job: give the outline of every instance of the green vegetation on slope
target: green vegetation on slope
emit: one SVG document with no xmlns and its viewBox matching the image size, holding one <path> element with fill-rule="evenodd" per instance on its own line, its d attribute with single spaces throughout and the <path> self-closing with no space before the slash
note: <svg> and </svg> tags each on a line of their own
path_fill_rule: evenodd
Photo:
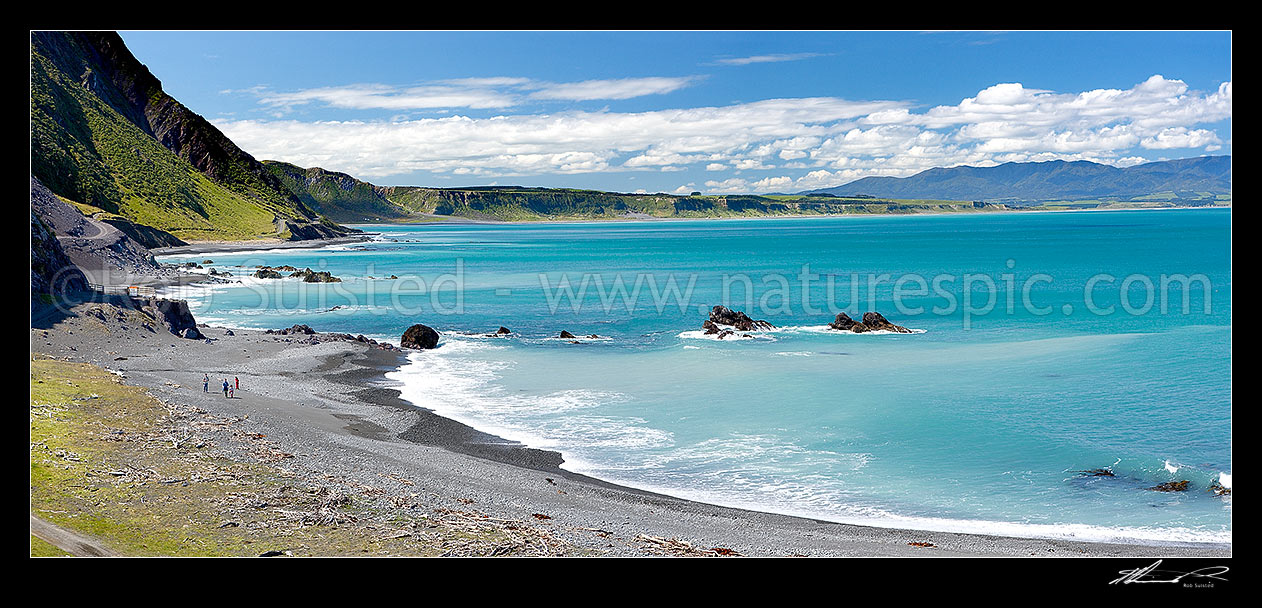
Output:
<svg viewBox="0 0 1262 608">
<path fill-rule="evenodd" d="M 159 82 L 128 52 L 117 35 L 109 32 L 33 32 L 31 66 L 31 173 L 60 196 L 190 240 L 240 240 L 278 236 L 278 219 L 317 227 L 304 233 L 336 233 L 342 229 L 324 221 L 290 192 L 274 176 L 202 118 L 162 92 Z"/>
<path fill-rule="evenodd" d="M 737 195 L 681 196 L 665 194 L 630 194 L 574 189 L 507 187 L 496 187 L 443 189 L 416 187 L 386 187 L 380 188 L 390 200 L 416 216 L 453 216 L 473 219 L 519 221 L 571 219 L 624 219 L 641 217 L 674 218 L 762 217 L 767 216 L 845 214 L 893 214 L 998 210 L 1001 206 L 972 202 L 929 200 L 903 200 L 780 195 L 774 196 Z"/>
<path fill-rule="evenodd" d="M 407 211 L 386 198 L 378 187 L 343 173 L 327 171 L 320 168 L 304 168 L 278 161 L 262 161 L 265 167 L 305 204 L 332 220 L 342 222 L 382 221 L 401 218 L 407 215 Z"/>
</svg>

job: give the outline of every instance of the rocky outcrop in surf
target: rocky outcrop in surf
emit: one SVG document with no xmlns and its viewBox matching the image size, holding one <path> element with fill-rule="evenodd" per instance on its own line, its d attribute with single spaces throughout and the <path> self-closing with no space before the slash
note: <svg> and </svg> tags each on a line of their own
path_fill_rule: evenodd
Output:
<svg viewBox="0 0 1262 608">
<path fill-rule="evenodd" d="M 774 325 L 764 320 L 754 320 L 741 311 L 734 311 L 723 306 L 717 305 L 712 308 L 708 319 L 703 325 L 706 335 L 719 334 L 724 329 L 718 326 L 727 326 L 733 328 L 737 331 L 754 331 L 774 329 Z"/>
<path fill-rule="evenodd" d="M 327 271 L 314 271 L 309 268 L 305 268 L 290 275 L 291 278 L 300 278 L 305 282 L 310 283 L 314 283 L 318 282 L 322 283 L 341 282 L 341 279 L 332 275 Z"/>
<path fill-rule="evenodd" d="M 432 349 L 437 346 L 440 336 L 437 331 L 423 324 L 415 324 L 407 329 L 403 334 L 401 340 L 401 346 L 405 348 L 422 349 Z"/>
<path fill-rule="evenodd" d="M 887 331 L 897 333 L 913 333 L 908 328 L 893 324 L 879 313 L 875 312 L 866 312 L 862 317 L 862 321 L 856 321 L 843 312 L 837 314 L 833 322 L 829 323 L 829 327 L 834 330 L 847 331 L 854 333 L 863 333 L 871 331 Z"/>
</svg>

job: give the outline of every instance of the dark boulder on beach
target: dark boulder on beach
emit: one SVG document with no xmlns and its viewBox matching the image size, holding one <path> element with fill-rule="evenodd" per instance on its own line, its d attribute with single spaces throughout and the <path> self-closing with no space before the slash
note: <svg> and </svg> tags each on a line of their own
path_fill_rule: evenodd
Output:
<svg viewBox="0 0 1262 608">
<path fill-rule="evenodd" d="M 764 320 L 754 320 L 744 313 L 732 310 L 720 305 L 715 305 L 711 311 L 707 323 L 703 325 L 707 334 L 718 333 L 714 325 L 721 325 L 730 326 L 740 331 L 752 331 L 774 329 L 775 326 Z"/>
<path fill-rule="evenodd" d="M 440 337 L 437 331 L 423 324 L 415 324 L 407 329 L 403 334 L 401 340 L 401 346 L 406 348 L 421 349 L 432 349 L 436 347 Z"/>
<path fill-rule="evenodd" d="M 304 324 L 296 324 L 291 327 L 286 329 L 272 330 L 270 329 L 265 331 L 266 334 L 279 335 L 286 335 L 297 334 L 312 335 L 317 333 L 314 329 Z"/>
<path fill-rule="evenodd" d="M 199 339 L 203 337 L 198 329 L 197 324 L 189 309 L 187 302 L 182 300 L 170 300 L 155 298 L 140 301 L 140 310 L 156 320 L 159 325 L 163 325 L 171 334 L 190 339 Z"/>
<path fill-rule="evenodd" d="M 558 337 L 564 339 L 572 339 L 576 337 L 576 336 L 567 331 L 562 330 Z"/>
</svg>

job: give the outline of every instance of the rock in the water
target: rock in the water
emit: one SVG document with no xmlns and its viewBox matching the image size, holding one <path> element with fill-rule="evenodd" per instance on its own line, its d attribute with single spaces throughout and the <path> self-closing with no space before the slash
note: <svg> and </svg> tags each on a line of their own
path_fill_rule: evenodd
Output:
<svg viewBox="0 0 1262 608">
<path fill-rule="evenodd" d="M 863 324 L 871 330 L 881 330 L 899 333 L 912 333 L 909 329 L 894 324 L 890 322 L 878 312 L 865 312 L 863 316 Z"/>
<path fill-rule="evenodd" d="M 314 271 L 310 268 L 306 268 L 295 272 L 290 275 L 291 278 L 300 278 L 307 283 L 320 283 L 341 282 L 341 279 L 332 275 L 327 271 Z"/>
<path fill-rule="evenodd" d="M 754 320 L 744 313 L 739 311 L 733 311 L 721 305 L 715 305 L 711 311 L 708 321 L 712 324 L 730 326 L 740 331 L 752 331 L 774 329 L 775 326 L 764 320 Z M 707 325 L 703 324 L 707 334 L 713 333 Z"/>
<path fill-rule="evenodd" d="M 1086 476 L 1093 477 L 1115 477 L 1115 474 L 1111 470 L 1104 468 L 1095 469 L 1080 471 L 1082 473 Z"/>
<path fill-rule="evenodd" d="M 498 335 L 505 335 L 513 333 L 507 328 L 502 326 L 501 325 L 495 333 Z"/>
<path fill-rule="evenodd" d="M 854 320 L 848 316 L 844 311 L 837 314 L 833 322 L 829 323 L 829 327 L 836 330 L 849 331 L 856 333 L 862 333 L 868 331 L 868 328 L 861 323 Z"/>
<path fill-rule="evenodd" d="M 423 324 L 415 324 L 407 329 L 402 336 L 401 341 L 401 346 L 406 348 L 421 349 L 432 349 L 436 347 L 438 343 L 440 335 L 437 331 Z"/>
<path fill-rule="evenodd" d="M 1210 487 L 1208 491 L 1213 493 L 1218 496 L 1223 496 L 1231 494 L 1231 488 L 1223 486 L 1220 482 L 1213 482 Z"/>
<path fill-rule="evenodd" d="M 254 278 L 267 279 L 278 279 L 283 278 L 281 274 L 275 270 L 269 269 L 260 269 L 253 274 Z"/>
<path fill-rule="evenodd" d="M 837 314 L 834 320 L 828 326 L 832 329 L 842 331 L 849 331 L 853 333 L 862 333 L 872 331 L 887 331 L 897 333 L 913 333 L 909 329 L 893 324 L 879 313 L 873 312 L 866 312 L 862 317 L 862 321 L 856 321 L 843 312 Z"/>
<path fill-rule="evenodd" d="M 559 338 L 568 339 L 572 339 L 576 337 L 576 336 L 567 331 L 563 330 L 559 333 Z"/>
<path fill-rule="evenodd" d="M 1182 480 L 1177 482 L 1165 482 L 1149 489 L 1154 491 L 1169 492 L 1180 492 L 1188 490 L 1190 482 L 1187 480 Z"/>
</svg>

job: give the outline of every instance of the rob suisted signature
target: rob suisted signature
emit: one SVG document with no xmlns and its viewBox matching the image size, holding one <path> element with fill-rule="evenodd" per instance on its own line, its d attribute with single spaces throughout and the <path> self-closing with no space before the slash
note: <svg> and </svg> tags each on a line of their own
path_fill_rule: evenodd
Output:
<svg viewBox="0 0 1262 608">
<path fill-rule="evenodd" d="M 1163 560 L 1159 560 L 1146 567 L 1119 571 L 1122 575 L 1108 584 L 1155 583 L 1179 583 L 1188 578 L 1217 580 L 1218 581 L 1227 581 L 1221 576 L 1230 570 L 1225 566 L 1211 566 L 1188 572 L 1182 572 L 1157 569 Z"/>
</svg>

